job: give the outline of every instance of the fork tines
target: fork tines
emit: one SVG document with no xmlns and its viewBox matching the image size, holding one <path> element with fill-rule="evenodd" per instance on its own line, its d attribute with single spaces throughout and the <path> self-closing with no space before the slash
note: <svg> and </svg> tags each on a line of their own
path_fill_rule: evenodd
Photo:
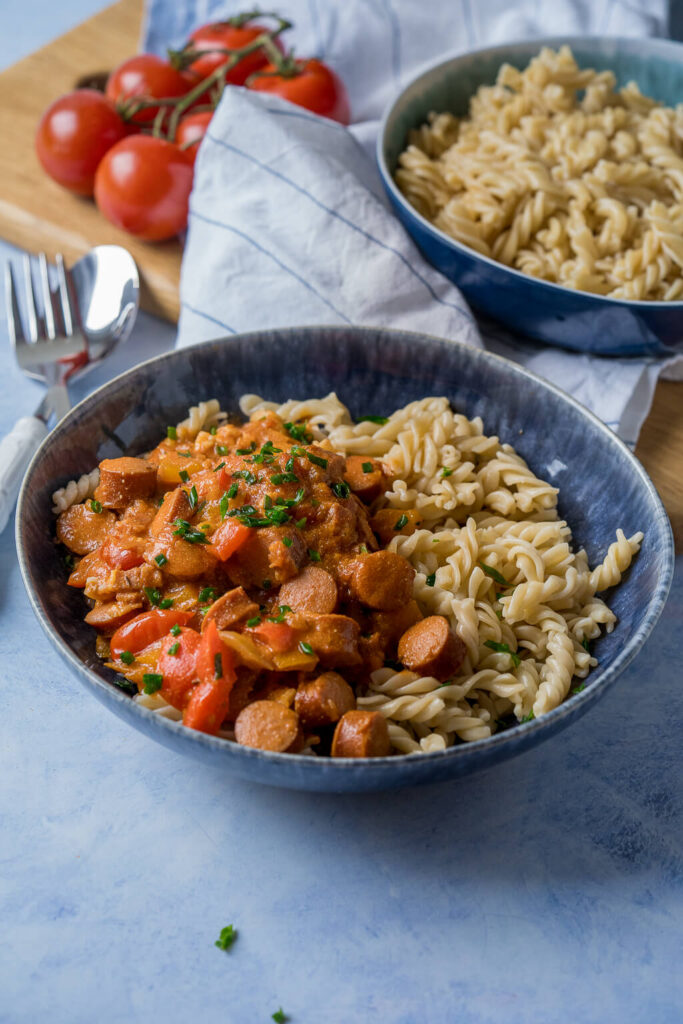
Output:
<svg viewBox="0 0 683 1024">
<path fill-rule="evenodd" d="M 30 254 L 24 254 L 23 261 L 24 291 L 26 310 L 26 332 L 22 326 L 12 265 L 9 260 L 5 267 L 5 304 L 8 329 L 11 342 L 15 346 L 24 342 L 36 342 L 42 338 L 51 340 L 56 338 L 58 333 L 62 336 L 69 337 L 74 334 L 74 322 L 67 274 L 62 254 L 56 255 L 57 276 L 57 290 L 59 297 L 59 308 L 61 323 L 58 328 L 55 317 L 54 297 L 50 287 L 47 259 L 45 253 L 41 252 L 38 257 L 42 312 L 42 316 L 38 315 Z"/>
</svg>

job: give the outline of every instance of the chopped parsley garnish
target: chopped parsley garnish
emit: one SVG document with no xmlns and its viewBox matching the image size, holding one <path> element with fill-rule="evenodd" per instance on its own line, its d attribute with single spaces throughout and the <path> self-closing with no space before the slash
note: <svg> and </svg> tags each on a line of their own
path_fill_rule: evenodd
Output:
<svg viewBox="0 0 683 1024">
<path fill-rule="evenodd" d="M 318 562 L 322 559 L 319 552 L 311 549 L 309 549 L 308 553 L 311 561 Z"/>
<path fill-rule="evenodd" d="M 291 538 L 289 537 L 283 537 L 282 542 L 287 548 L 291 547 L 293 542 Z"/>
<path fill-rule="evenodd" d="M 189 480 L 189 475 L 188 471 L 183 469 L 179 471 L 179 476 L 181 480 L 183 483 L 187 483 Z"/>
<path fill-rule="evenodd" d="M 302 442 L 306 444 L 311 443 L 312 439 L 312 435 L 306 430 L 305 424 L 296 424 L 292 422 L 286 422 L 283 427 L 294 440 Z"/>
<path fill-rule="evenodd" d="M 158 608 L 166 610 L 173 606 L 173 599 L 165 598 L 159 602 Z"/>
<path fill-rule="evenodd" d="M 192 457 L 192 453 L 188 450 L 189 451 L 177 451 L 177 454 L 181 456 L 186 458 L 190 458 Z"/>
<path fill-rule="evenodd" d="M 167 426 L 167 438 L 173 440 L 177 440 L 177 430 L 175 426 Z"/>
<path fill-rule="evenodd" d="M 234 496 L 237 492 L 237 485 L 235 484 L 231 485 L 236 489 L 235 490 L 233 495 L 230 494 L 230 491 L 224 493 L 220 500 L 219 506 L 221 517 L 225 518 L 228 510 L 229 502 L 230 498 Z"/>
<path fill-rule="evenodd" d="M 75 560 L 73 554 L 68 551 L 64 556 L 63 560 L 65 565 L 70 570 L 74 569 L 75 564 Z"/>
<path fill-rule="evenodd" d="M 581 642 L 582 645 L 587 652 L 589 652 L 590 648 L 589 647 L 589 642 L 585 637 Z"/>
<path fill-rule="evenodd" d="M 115 685 L 131 696 L 138 694 L 138 687 L 133 683 L 132 683 L 122 676 L 116 676 L 113 681 Z"/>
<path fill-rule="evenodd" d="M 98 501 L 93 498 L 90 502 L 90 507 L 93 513 L 100 514 L 103 510 L 103 505 Z"/>
<path fill-rule="evenodd" d="M 237 932 L 232 925 L 228 925 L 221 929 L 219 939 L 214 942 L 216 947 L 224 951 L 228 951 L 234 942 L 237 936 Z"/>
<path fill-rule="evenodd" d="M 252 628 L 259 625 L 261 622 L 261 616 L 257 615 L 245 621 L 248 628 Z"/>
<path fill-rule="evenodd" d="M 220 652 L 217 652 L 214 656 L 214 671 L 215 679 L 219 679 L 223 676 L 222 655 Z"/>
<path fill-rule="evenodd" d="M 143 673 L 143 683 L 144 693 L 150 695 L 158 691 L 163 686 L 163 677 L 161 674 L 153 673 Z"/>
<path fill-rule="evenodd" d="M 181 628 L 178 624 L 174 624 L 170 629 L 170 633 L 174 636 L 179 636 L 181 632 Z"/>
<path fill-rule="evenodd" d="M 520 723 L 524 723 L 534 720 L 535 716 L 533 711 L 530 711 L 528 715 L 524 716 L 520 721 L 522 722 Z"/>
<path fill-rule="evenodd" d="M 436 572 L 433 572 L 426 576 L 426 584 L 430 587 L 434 587 L 436 579 Z"/>
<path fill-rule="evenodd" d="M 305 449 L 298 446 L 291 446 L 290 453 L 291 457 L 300 457 L 305 455 Z"/>
<path fill-rule="evenodd" d="M 246 448 L 236 449 L 236 454 L 242 456 L 248 455 L 254 452 L 256 448 L 256 442 L 252 442 L 250 446 Z"/>
<path fill-rule="evenodd" d="M 509 645 L 491 640 L 485 641 L 485 646 L 498 653 L 501 653 L 509 655 L 512 661 L 514 667 L 518 667 L 521 660 L 519 655 L 510 649 Z"/>
<path fill-rule="evenodd" d="M 361 543 L 360 548 L 360 553 L 364 554 L 368 554 L 368 549 L 366 545 Z"/>
<path fill-rule="evenodd" d="M 586 688 L 584 683 L 581 683 L 581 684 L 571 690 L 571 694 L 574 695 L 584 691 Z"/>
<path fill-rule="evenodd" d="M 313 655 L 313 649 L 309 643 L 302 640 L 299 644 L 299 648 L 301 652 L 307 655 Z"/>
<path fill-rule="evenodd" d="M 306 526 L 307 521 L 307 517 L 304 516 L 297 520 L 295 524 L 296 528 L 301 530 L 302 529 Z"/>
<path fill-rule="evenodd" d="M 453 474 L 454 470 L 448 467 L 443 467 L 441 470 L 439 475 L 443 478 L 449 477 Z"/>
<path fill-rule="evenodd" d="M 214 468 L 213 472 L 217 472 L 223 468 L 224 468 L 226 464 L 223 460 Z"/>
<path fill-rule="evenodd" d="M 201 530 L 195 530 L 186 520 L 180 519 L 176 519 L 173 525 L 177 528 L 173 530 L 173 534 L 182 538 L 190 543 L 199 543 L 208 544 L 209 540 Z"/>
<path fill-rule="evenodd" d="M 188 493 L 188 497 L 190 504 L 192 512 L 197 511 L 198 503 L 198 493 L 196 487 L 194 484 Z"/>
<path fill-rule="evenodd" d="M 160 603 L 161 599 L 161 594 L 159 590 L 155 588 L 148 587 L 144 587 L 143 589 L 151 605 L 158 607 Z"/>
<path fill-rule="evenodd" d="M 350 493 L 350 488 L 348 484 L 344 481 L 340 481 L 335 483 L 330 486 L 332 490 L 338 498 L 343 499 L 347 498 Z"/>
<path fill-rule="evenodd" d="M 125 665 L 129 665 L 133 663 L 135 659 L 133 653 L 130 651 L 126 650 L 121 652 L 120 659 Z"/>
<path fill-rule="evenodd" d="M 372 415 L 365 415 L 358 418 L 357 422 L 364 422 L 366 421 L 381 425 L 385 424 L 389 421 L 387 417 Z"/>
<path fill-rule="evenodd" d="M 239 478 L 244 479 L 247 484 L 253 484 L 257 482 L 257 478 L 251 471 L 245 470 L 243 471 L 236 471 L 233 475 L 234 478 Z"/>
<path fill-rule="evenodd" d="M 294 473 L 294 459 L 295 458 L 291 457 L 287 459 L 285 466 L 285 471 L 288 473 Z"/>
<path fill-rule="evenodd" d="M 272 1014 L 272 1020 L 277 1024 L 286 1024 L 288 1018 L 281 1007 Z"/>
<path fill-rule="evenodd" d="M 179 641 L 176 641 L 168 648 L 167 653 L 172 656 L 177 656 L 180 646 Z"/>
<path fill-rule="evenodd" d="M 160 568 L 168 562 L 168 558 L 162 553 L 155 556 L 154 560 Z"/>
<path fill-rule="evenodd" d="M 229 454 L 229 448 L 224 445 L 216 445 L 215 448 L 217 454 L 222 456 Z"/>
<path fill-rule="evenodd" d="M 295 483 L 299 481 L 299 479 L 294 472 L 277 473 L 270 477 L 271 482 L 276 485 L 280 485 L 286 483 Z"/>
<path fill-rule="evenodd" d="M 306 456 L 311 463 L 324 469 L 327 469 L 328 465 L 328 460 L 320 457 L 309 451 L 306 452 Z"/>
<path fill-rule="evenodd" d="M 396 522 L 393 529 L 396 531 L 403 529 L 408 523 L 408 517 L 403 513 Z"/>
<path fill-rule="evenodd" d="M 363 473 L 368 474 L 374 472 L 374 465 L 370 462 L 363 462 L 362 467 Z"/>
<path fill-rule="evenodd" d="M 286 605 L 280 605 L 279 608 L 279 614 L 274 617 L 268 617 L 268 621 L 274 623 L 278 624 L 283 622 L 287 613 L 291 613 L 292 609 Z"/>
<path fill-rule="evenodd" d="M 200 604 L 211 603 L 215 600 L 216 594 L 216 588 L 208 586 L 201 589 L 199 593 L 198 598 Z"/>
<path fill-rule="evenodd" d="M 228 499 L 232 499 L 236 497 L 238 493 L 238 484 L 235 482 L 233 482 L 226 493 Z"/>
<path fill-rule="evenodd" d="M 503 586 L 509 586 L 508 582 L 503 575 L 494 568 L 480 561 L 479 564 L 485 573 L 487 575 Z"/>
<path fill-rule="evenodd" d="M 217 427 L 216 425 L 212 425 L 209 429 L 209 433 L 213 436 L 215 436 L 217 432 Z"/>
</svg>

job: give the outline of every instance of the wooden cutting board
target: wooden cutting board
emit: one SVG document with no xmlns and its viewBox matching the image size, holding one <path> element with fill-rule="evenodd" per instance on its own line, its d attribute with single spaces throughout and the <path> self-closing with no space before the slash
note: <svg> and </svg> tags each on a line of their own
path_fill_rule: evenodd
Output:
<svg viewBox="0 0 683 1024">
<path fill-rule="evenodd" d="M 154 244 L 138 242 L 106 221 L 98 212 L 93 201 L 74 196 L 50 180 L 39 165 L 34 148 L 34 135 L 42 112 L 59 95 L 72 89 L 83 76 L 109 70 L 137 51 L 143 0 L 121 0 L 0 74 L 0 237 L 32 252 L 44 250 L 50 258 L 61 251 L 70 263 L 98 244 L 113 243 L 125 246 L 136 260 L 141 276 L 141 303 L 145 310 L 175 322 L 179 314 L 179 284 L 181 245 L 175 241 Z"/>
<path fill-rule="evenodd" d="M 132 253 L 141 271 L 143 308 L 174 322 L 178 318 L 181 246 L 175 242 L 152 245 L 136 241 L 112 226 L 99 214 L 92 202 L 74 197 L 52 182 L 41 169 L 34 154 L 33 137 L 41 113 L 58 95 L 73 88 L 77 80 L 86 75 L 106 71 L 137 51 L 143 0 L 121 0 L 0 74 L 0 237 L 31 251 L 45 250 L 50 257 L 60 250 L 70 263 L 96 244 L 119 243 Z M 678 551 L 683 550 L 683 384 L 666 382 L 659 384 L 651 413 L 642 432 L 637 453 L 661 493 L 674 528 Z"/>
</svg>

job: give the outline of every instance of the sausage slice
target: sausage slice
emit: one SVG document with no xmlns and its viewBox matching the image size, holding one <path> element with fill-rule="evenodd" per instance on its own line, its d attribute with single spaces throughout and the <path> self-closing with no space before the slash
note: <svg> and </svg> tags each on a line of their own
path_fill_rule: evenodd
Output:
<svg viewBox="0 0 683 1024">
<path fill-rule="evenodd" d="M 331 667 L 357 665 L 361 660 L 358 650 L 360 628 L 357 622 L 349 616 L 334 614 L 311 616 L 305 637 L 322 664 Z"/>
<path fill-rule="evenodd" d="M 344 566 L 340 566 L 340 576 L 348 587 L 352 595 L 363 604 L 373 609 L 383 611 L 394 611 L 412 599 L 412 587 L 415 571 L 405 559 L 396 553 L 388 551 L 377 551 L 349 561 Z"/>
<path fill-rule="evenodd" d="M 157 467 L 152 463 L 143 459 L 124 456 L 116 459 L 105 459 L 100 464 L 100 480 L 94 496 L 103 506 L 113 508 L 122 508 L 134 500 L 151 497 L 156 488 L 157 476 Z"/>
<path fill-rule="evenodd" d="M 465 658 L 466 648 L 462 640 L 453 633 L 446 618 L 437 615 L 427 617 L 414 625 L 403 634 L 398 645 L 398 656 L 400 661 L 410 669 L 424 676 L 431 676 L 443 682 L 459 670 Z"/>
<path fill-rule="evenodd" d="M 386 480 L 382 470 L 381 463 L 367 457 L 351 455 L 346 458 L 344 478 L 351 488 L 365 503 L 369 504 L 386 489 Z"/>
<path fill-rule="evenodd" d="M 177 518 L 186 520 L 192 515 L 192 510 L 187 493 L 182 488 L 177 488 L 165 494 L 161 505 L 154 517 L 150 529 L 152 536 L 157 537 L 170 525 L 174 523 Z"/>
<path fill-rule="evenodd" d="M 324 614 L 333 612 L 337 603 L 337 587 L 333 578 L 325 569 L 310 564 L 295 578 L 287 582 L 280 588 L 279 603 L 283 605 L 287 605 L 294 611 L 303 613 Z"/>
<path fill-rule="evenodd" d="M 113 633 L 142 610 L 142 599 L 131 597 L 131 601 L 117 601 L 102 603 L 98 602 L 85 616 L 85 621 L 90 625 L 105 633 Z"/>
<path fill-rule="evenodd" d="M 338 673 L 330 671 L 322 674 L 310 682 L 301 683 L 297 688 L 294 706 L 304 728 L 313 729 L 337 722 L 343 714 L 355 708 L 355 697 L 352 688 Z"/>
<path fill-rule="evenodd" d="M 370 526 L 382 544 L 388 544 L 396 535 L 411 535 L 422 523 L 424 517 L 415 509 L 400 510 L 392 509 L 381 509 L 370 519 Z"/>
<path fill-rule="evenodd" d="M 202 627 L 202 633 L 210 620 L 215 619 L 218 630 L 227 630 L 242 620 L 247 619 L 258 614 L 259 606 L 250 599 L 242 587 L 236 587 L 224 594 L 212 603 L 203 618 Z"/>
<path fill-rule="evenodd" d="M 273 700 L 259 700 L 248 705 L 238 713 L 235 723 L 235 737 L 239 744 L 263 750 L 284 752 L 293 746 L 297 747 L 300 733 L 300 725 L 297 713 L 283 704 Z"/>
<path fill-rule="evenodd" d="M 334 734 L 331 751 L 333 757 L 367 757 L 388 756 L 392 750 L 386 720 L 380 712 L 353 710 L 345 713 L 339 721 Z"/>
<path fill-rule="evenodd" d="M 94 551 L 105 539 L 109 531 L 116 521 L 114 513 L 107 511 L 93 512 L 88 503 L 74 505 L 63 512 L 58 519 L 56 532 L 58 540 L 76 554 L 83 555 Z"/>
</svg>

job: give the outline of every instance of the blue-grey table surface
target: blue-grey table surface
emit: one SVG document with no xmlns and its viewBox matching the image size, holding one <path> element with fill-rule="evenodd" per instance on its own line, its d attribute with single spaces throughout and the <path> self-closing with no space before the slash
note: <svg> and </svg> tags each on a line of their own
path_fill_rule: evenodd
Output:
<svg viewBox="0 0 683 1024">
<path fill-rule="evenodd" d="M 387 1024 L 589 1024 L 678 1024 L 683 1018 L 682 958 L 681 627 L 683 623 L 683 559 L 678 559 L 673 591 L 658 627 L 640 655 L 595 711 L 547 745 L 480 775 L 459 782 L 389 795 L 333 796 L 283 792 L 236 781 L 170 752 L 131 730 L 90 697 L 56 656 L 35 620 L 20 581 L 11 523 L 0 539 L 0 649 L 1 681 L 0 801 L 0 1021 L 15 1024 L 144 1024 L 148 1022 L 258 1024 L 282 1006 L 294 1024 L 378 1021 Z M 0 4 L 0 67 L 5 66 L 102 7 L 96 0 Z M 172 328 L 142 314 L 129 344 L 74 391 L 74 400 L 128 365 L 172 347 Z M 41 391 L 14 368 L 3 321 L 0 325 L 0 434 L 36 405 Z M 228 922 L 240 932 L 230 954 L 214 948 L 214 940 Z M 1 260 L 16 252 L 0 242 Z"/>
</svg>

